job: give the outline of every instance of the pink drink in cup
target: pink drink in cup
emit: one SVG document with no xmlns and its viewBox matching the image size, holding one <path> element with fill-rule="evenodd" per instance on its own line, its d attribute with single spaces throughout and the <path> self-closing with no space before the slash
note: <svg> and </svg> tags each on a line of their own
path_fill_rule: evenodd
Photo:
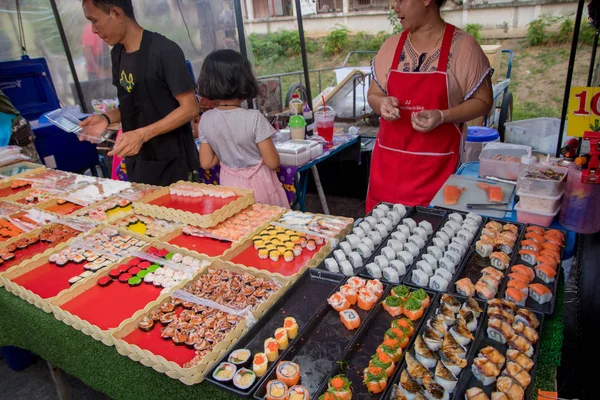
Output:
<svg viewBox="0 0 600 400">
<path fill-rule="evenodd" d="M 335 122 L 335 117 L 336 113 L 331 107 L 327 106 L 326 108 L 320 107 L 314 114 L 318 135 L 323 138 L 326 142 L 331 143 L 333 142 L 333 137 Z"/>
</svg>

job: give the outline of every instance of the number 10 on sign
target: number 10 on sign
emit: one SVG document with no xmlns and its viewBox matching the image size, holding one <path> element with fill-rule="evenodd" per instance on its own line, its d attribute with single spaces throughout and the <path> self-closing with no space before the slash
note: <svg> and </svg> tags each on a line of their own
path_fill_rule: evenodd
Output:
<svg viewBox="0 0 600 400">
<path fill-rule="evenodd" d="M 567 136 L 583 137 L 584 132 L 589 131 L 600 132 L 600 87 L 572 87 L 570 93 L 568 117 L 568 123 Z"/>
</svg>

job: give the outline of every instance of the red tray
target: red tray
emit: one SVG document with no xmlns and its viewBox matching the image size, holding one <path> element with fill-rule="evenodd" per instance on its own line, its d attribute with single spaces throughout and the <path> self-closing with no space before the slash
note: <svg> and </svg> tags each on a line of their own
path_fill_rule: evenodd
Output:
<svg viewBox="0 0 600 400">
<path fill-rule="evenodd" d="M 193 197 L 172 196 L 170 193 L 152 201 L 148 204 L 159 206 L 185 211 L 191 212 L 196 214 L 205 215 L 211 214 L 238 199 L 240 196 L 234 196 L 227 198 L 220 198 L 209 196 Z"/>
<path fill-rule="evenodd" d="M 48 298 L 53 297 L 60 293 L 61 291 L 70 287 L 68 280 L 73 277 L 79 275 L 84 272 L 84 263 L 79 264 L 70 262 L 61 268 L 54 264 L 47 263 L 14 279 L 13 282 L 29 290 L 43 298 Z"/>
<path fill-rule="evenodd" d="M 170 361 L 174 362 L 181 366 L 194 358 L 195 354 L 195 350 L 185 345 L 175 345 L 171 339 L 164 339 L 159 335 L 163 325 L 158 322 L 150 332 L 144 332 L 137 328 L 122 339 L 130 344 L 134 344 L 143 349 L 148 350 L 154 354 L 159 355 Z M 182 310 L 180 307 L 177 312 L 177 316 Z"/>
<path fill-rule="evenodd" d="M 190 250 L 213 257 L 222 255 L 227 250 L 231 247 L 232 243 L 209 238 L 192 236 L 184 234 L 181 234 L 167 242 L 169 243 Z"/>
<path fill-rule="evenodd" d="M 0 197 L 6 197 L 22 192 L 22 191 L 30 189 L 31 185 L 27 185 L 16 189 L 14 189 L 9 186 L 0 190 Z"/>
<path fill-rule="evenodd" d="M 57 213 L 55 214 L 63 215 L 67 215 L 72 213 L 78 210 L 83 208 L 84 207 L 73 203 L 68 202 L 62 205 L 56 204 L 46 209 L 47 211 Z"/>
<path fill-rule="evenodd" d="M 317 249 L 313 252 L 303 249 L 302 255 L 294 258 L 293 262 L 285 262 L 282 256 L 276 263 L 269 259 L 262 260 L 258 257 L 258 253 L 252 245 L 250 246 L 240 254 L 231 260 L 231 262 L 244 265 L 250 267 L 254 267 L 258 269 L 280 274 L 284 276 L 291 276 L 299 272 L 299 271 L 325 244 L 317 246 Z"/>
<path fill-rule="evenodd" d="M 158 288 L 151 284 L 143 283 L 139 286 L 133 287 L 126 283 L 122 283 L 117 281 L 114 281 L 106 287 L 102 287 L 96 284 L 78 296 L 59 307 L 62 309 L 105 330 L 116 328 L 126 319 L 130 318 L 135 312 L 142 309 L 149 303 L 156 300 L 160 295 L 162 287 Z"/>
<path fill-rule="evenodd" d="M 29 246 L 25 249 L 18 249 L 14 252 L 15 256 L 12 260 L 6 261 L 0 265 L 0 272 L 3 272 L 12 266 L 17 265 L 26 260 L 32 258 L 36 255 L 45 251 L 52 246 L 53 248 L 55 244 L 44 242 L 39 241 L 39 242 Z"/>
</svg>

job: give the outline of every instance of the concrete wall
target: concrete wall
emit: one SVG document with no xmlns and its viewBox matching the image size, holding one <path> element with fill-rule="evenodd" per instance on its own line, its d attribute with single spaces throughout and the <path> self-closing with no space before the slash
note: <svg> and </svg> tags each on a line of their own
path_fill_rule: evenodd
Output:
<svg viewBox="0 0 600 400">
<path fill-rule="evenodd" d="M 453 6 L 442 10 L 443 16 L 446 21 L 460 27 L 470 24 L 482 24 L 482 37 L 502 38 L 521 37 L 525 36 L 528 24 L 543 15 L 552 16 L 563 16 L 575 14 L 577 6 L 577 1 L 544 0 L 520 1 L 508 2 L 504 0 L 477 0 L 476 4 L 471 3 L 467 6 Z M 375 34 L 381 31 L 391 32 L 391 26 L 387 18 L 388 11 L 372 11 L 329 13 L 303 16 L 304 29 L 307 36 L 317 37 L 326 35 L 331 27 L 337 24 L 345 25 L 352 33 L 363 32 Z M 297 30 L 296 17 L 275 17 L 266 19 L 248 19 L 245 24 L 248 33 L 263 34 L 285 30 Z M 251 0 L 246 0 L 246 15 L 252 16 L 250 5 Z"/>
</svg>

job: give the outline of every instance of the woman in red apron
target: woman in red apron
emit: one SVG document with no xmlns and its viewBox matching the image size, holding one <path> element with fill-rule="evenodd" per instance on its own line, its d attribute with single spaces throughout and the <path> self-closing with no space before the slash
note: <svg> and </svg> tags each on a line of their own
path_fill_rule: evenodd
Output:
<svg viewBox="0 0 600 400">
<path fill-rule="evenodd" d="M 439 10 L 446 0 L 397 0 L 395 9 L 404 29 L 402 33 L 388 39 L 378 53 L 372 65 L 374 82 L 370 85 L 368 101 L 374 111 L 380 115 L 380 128 L 373 151 L 366 207 L 368 212 L 382 201 L 412 205 L 427 206 L 447 179 L 458 167 L 462 151 L 463 123 L 484 115 L 490 110 L 493 101 L 490 76 L 493 72 L 485 55 L 475 40 L 463 31 L 443 21 Z"/>
</svg>

